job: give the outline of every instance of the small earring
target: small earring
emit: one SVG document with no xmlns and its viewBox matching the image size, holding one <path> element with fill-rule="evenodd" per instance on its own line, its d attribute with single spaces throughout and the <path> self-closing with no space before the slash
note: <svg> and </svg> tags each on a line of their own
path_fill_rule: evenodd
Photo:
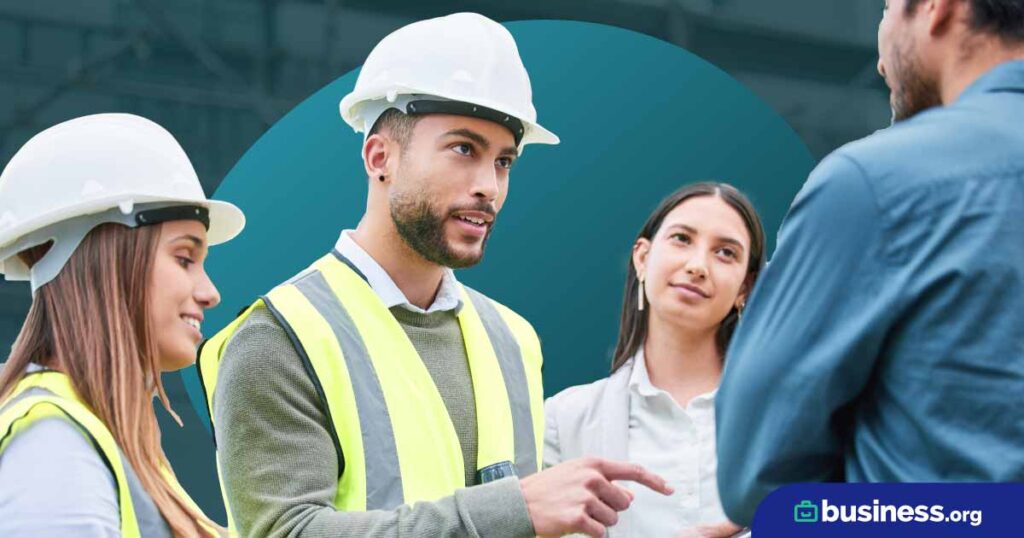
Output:
<svg viewBox="0 0 1024 538">
<path fill-rule="evenodd" d="M 745 306 L 745 302 L 738 305 L 737 306 L 737 320 L 742 319 L 742 311 L 744 310 Z"/>
<path fill-rule="evenodd" d="M 385 180 L 385 175 L 380 175 L 379 177 L 379 181 L 382 182 L 386 181 Z"/>
<path fill-rule="evenodd" d="M 644 311 L 644 300 L 645 296 L 644 285 L 644 279 L 638 279 L 638 311 Z"/>
</svg>

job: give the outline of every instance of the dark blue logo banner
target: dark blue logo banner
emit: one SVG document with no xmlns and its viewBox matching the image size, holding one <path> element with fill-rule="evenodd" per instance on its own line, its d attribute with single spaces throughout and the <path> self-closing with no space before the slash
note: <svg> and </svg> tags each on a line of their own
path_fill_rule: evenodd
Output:
<svg viewBox="0 0 1024 538">
<path fill-rule="evenodd" d="M 754 537 L 856 537 L 869 536 L 873 538 L 896 537 L 975 537 L 1024 536 L 1020 517 L 1024 512 L 1024 484 L 798 484 L 785 486 L 770 494 L 758 507 L 752 528 Z"/>
</svg>

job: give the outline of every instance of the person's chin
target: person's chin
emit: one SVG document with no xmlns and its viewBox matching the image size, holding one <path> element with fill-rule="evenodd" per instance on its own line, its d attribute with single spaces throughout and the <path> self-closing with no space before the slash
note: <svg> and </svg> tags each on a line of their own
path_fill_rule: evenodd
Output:
<svg viewBox="0 0 1024 538">
<path fill-rule="evenodd" d="M 456 252 L 457 257 L 453 260 L 452 269 L 468 268 L 477 265 L 482 259 L 483 253 L 478 250 L 472 253 L 466 253 Z"/>
<path fill-rule="evenodd" d="M 456 234 L 453 236 L 449 236 L 446 240 L 446 246 L 449 253 L 458 259 L 461 266 L 477 264 L 483 256 L 484 250 L 484 238 L 469 238 Z"/>
<path fill-rule="evenodd" d="M 176 347 L 175 350 L 164 355 L 160 361 L 160 368 L 162 372 L 173 372 L 187 367 L 195 363 L 197 347 L 191 345 L 191 341 L 187 341 Z"/>
<path fill-rule="evenodd" d="M 702 327 L 707 325 L 711 317 L 707 304 L 697 303 L 679 298 L 673 298 L 670 305 L 665 305 L 665 310 L 668 315 L 681 326 L 692 327 Z"/>
</svg>

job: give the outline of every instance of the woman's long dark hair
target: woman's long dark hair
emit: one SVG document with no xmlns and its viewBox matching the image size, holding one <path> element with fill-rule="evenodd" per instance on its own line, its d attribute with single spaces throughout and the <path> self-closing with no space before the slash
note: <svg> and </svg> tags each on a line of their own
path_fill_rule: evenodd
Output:
<svg viewBox="0 0 1024 538">
<path fill-rule="evenodd" d="M 716 196 L 733 208 L 742 218 L 750 236 L 750 253 L 744 286 L 744 290 L 752 290 L 757 277 L 764 265 L 764 232 L 759 216 L 748 198 L 731 185 L 717 182 L 702 182 L 684 186 L 664 199 L 647 219 L 636 240 L 643 239 L 651 240 L 656 235 L 668 213 L 688 199 L 703 196 Z M 618 341 L 613 356 L 611 371 L 615 372 L 636 353 L 647 337 L 649 310 L 638 311 L 638 278 L 631 255 L 628 262 Z M 716 333 L 716 343 L 720 356 L 724 356 L 738 320 L 738 312 L 734 307 L 723 320 Z"/>
</svg>

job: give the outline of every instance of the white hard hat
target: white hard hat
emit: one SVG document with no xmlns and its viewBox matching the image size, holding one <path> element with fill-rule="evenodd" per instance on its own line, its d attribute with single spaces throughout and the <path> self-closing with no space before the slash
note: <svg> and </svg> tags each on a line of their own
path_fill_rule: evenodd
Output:
<svg viewBox="0 0 1024 538">
<path fill-rule="evenodd" d="M 233 204 L 207 199 L 194 169 L 183 149 L 169 132 L 150 120 L 130 114 L 97 114 L 70 120 L 47 129 L 30 139 L 14 156 L 0 175 L 0 271 L 7 280 L 31 280 L 33 292 L 56 276 L 88 231 L 103 223 L 116 222 L 132 227 L 172 220 L 191 219 L 203 221 L 208 227 L 207 239 L 210 245 L 224 242 L 236 236 L 245 225 L 244 214 Z M 52 241 L 51 249 L 30 269 L 17 255 L 20 251 Z"/>
<path fill-rule="evenodd" d="M 339 105 L 342 118 L 357 132 L 368 133 L 381 114 L 390 107 L 409 113 L 445 113 L 474 116 L 502 123 L 512 131 L 519 149 L 530 143 L 558 144 L 558 137 L 537 123 L 537 114 L 532 102 L 532 90 L 528 74 L 522 63 L 515 41 L 506 28 L 491 19 L 475 13 L 460 13 L 413 23 L 396 30 L 381 40 L 367 57 L 352 92 L 342 99 Z"/>
</svg>

